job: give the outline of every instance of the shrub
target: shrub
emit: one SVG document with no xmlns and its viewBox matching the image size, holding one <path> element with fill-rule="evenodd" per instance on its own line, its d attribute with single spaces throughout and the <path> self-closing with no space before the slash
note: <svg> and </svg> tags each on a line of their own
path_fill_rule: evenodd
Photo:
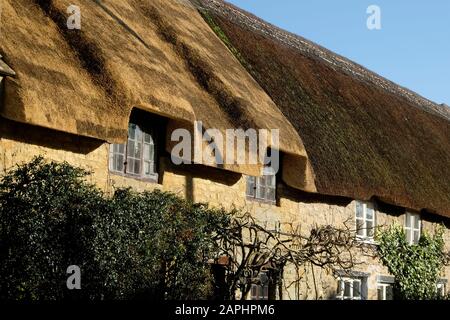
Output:
<svg viewBox="0 0 450 320">
<path fill-rule="evenodd" d="M 19 300 L 106 299 L 130 299 L 135 298 L 158 299 L 197 299 L 208 298 L 212 292 L 208 258 L 215 255 L 216 245 L 213 239 L 218 226 L 228 223 L 228 216 L 224 211 L 209 209 L 205 204 L 192 204 L 172 194 L 159 191 L 138 193 L 128 190 L 118 190 L 113 197 L 107 197 L 98 189 L 85 181 L 88 172 L 65 163 L 48 163 L 39 157 L 8 172 L 0 181 L 0 298 Z M 68 265 L 78 265 L 81 270 L 81 290 L 68 290 L 66 286 Z"/>
<path fill-rule="evenodd" d="M 377 236 L 379 243 L 378 251 L 383 264 L 387 267 L 396 280 L 394 287 L 395 291 L 395 295 L 397 299 L 417 300 L 424 299 L 437 299 L 436 285 L 441 271 L 446 260 L 446 254 L 444 251 L 443 228 L 439 228 L 434 235 L 424 233 L 417 244 L 411 246 L 407 243 L 404 231 L 402 227 L 398 225 L 393 225 L 388 228 L 379 232 Z"/>
</svg>

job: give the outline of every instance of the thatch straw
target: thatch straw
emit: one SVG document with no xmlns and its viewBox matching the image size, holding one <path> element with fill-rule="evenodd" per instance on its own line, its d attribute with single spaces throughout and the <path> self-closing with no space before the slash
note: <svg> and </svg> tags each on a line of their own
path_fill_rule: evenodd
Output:
<svg viewBox="0 0 450 320">
<path fill-rule="evenodd" d="M 79 0 L 77 4 L 81 10 L 81 30 L 68 30 L 66 23 L 68 15 L 66 11 L 72 0 L 6 0 L 3 12 L 3 21 L 0 32 L 3 36 L 0 50 L 8 64 L 16 71 L 17 75 L 7 79 L 5 89 L 5 103 L 1 111 L 1 115 L 12 120 L 19 121 L 113 142 L 122 142 L 126 139 L 127 125 L 132 108 L 139 108 L 173 119 L 173 123 L 192 123 L 195 119 L 203 121 L 205 127 L 222 130 L 235 128 L 280 129 L 280 150 L 297 158 L 303 167 L 308 161 L 303 144 L 297 132 L 260 86 L 246 71 L 210 29 L 197 11 L 189 2 L 156 0 L 148 1 L 129 0 L 121 1 Z M 309 184 L 302 186 L 308 190 L 314 190 L 314 186 Z M 240 173 L 248 169 L 236 168 Z"/>
<path fill-rule="evenodd" d="M 275 28 L 247 13 L 221 1 L 200 0 L 210 22 L 211 26 L 269 95 L 294 126 L 304 142 L 314 172 L 317 191 L 322 194 L 344 196 L 359 199 L 369 199 L 375 197 L 396 205 L 418 210 L 426 210 L 450 217 L 450 123 L 442 110 L 427 103 L 421 98 L 392 84 L 386 88 L 378 84 L 387 82 L 320 47 Z M 329 62 L 320 55 L 326 51 Z"/>
</svg>

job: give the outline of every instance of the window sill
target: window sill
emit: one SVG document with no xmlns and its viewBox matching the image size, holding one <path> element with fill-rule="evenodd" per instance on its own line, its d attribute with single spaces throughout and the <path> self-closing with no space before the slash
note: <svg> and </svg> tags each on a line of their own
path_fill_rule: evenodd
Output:
<svg viewBox="0 0 450 320">
<path fill-rule="evenodd" d="M 276 206 L 276 200 L 269 200 L 259 199 L 254 197 L 246 196 L 246 200 L 251 202 L 255 202 L 265 204 Z"/>
<path fill-rule="evenodd" d="M 347 301 L 361 301 L 365 300 L 365 299 L 353 297 L 343 297 L 339 296 L 334 298 L 336 299 L 334 300 Z"/>
<path fill-rule="evenodd" d="M 366 238 L 358 237 L 357 235 L 356 240 L 359 242 L 363 244 L 378 246 L 380 244 L 372 238 Z"/>
<path fill-rule="evenodd" d="M 159 175 L 157 174 L 151 175 L 153 176 L 145 177 L 131 174 L 127 174 L 110 170 L 109 173 L 112 175 L 118 176 L 135 180 L 143 182 L 158 184 L 158 179 Z"/>
</svg>

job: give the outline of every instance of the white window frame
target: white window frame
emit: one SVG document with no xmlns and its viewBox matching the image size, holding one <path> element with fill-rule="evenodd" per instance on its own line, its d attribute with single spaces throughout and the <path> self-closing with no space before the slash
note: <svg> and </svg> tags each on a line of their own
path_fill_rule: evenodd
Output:
<svg viewBox="0 0 450 320">
<path fill-rule="evenodd" d="M 436 288 L 438 296 L 442 298 L 446 296 L 446 283 L 442 281 L 440 281 L 436 284 Z M 442 290 L 442 294 L 440 294 L 439 290 Z"/>
<path fill-rule="evenodd" d="M 364 287 L 363 289 L 364 282 L 362 278 L 358 277 L 341 277 L 339 278 L 338 279 L 338 291 L 336 297 L 337 299 L 342 300 L 363 300 L 363 293 Z M 359 283 L 360 293 L 359 291 L 359 296 L 355 297 L 354 294 L 354 284 L 355 282 Z M 350 287 L 349 289 L 350 291 L 348 296 L 345 295 L 345 285 L 346 283 L 350 283 Z"/>
<path fill-rule="evenodd" d="M 377 296 L 378 294 L 378 289 L 380 289 L 380 287 L 383 291 L 383 296 L 381 300 L 387 300 L 387 288 L 390 287 L 391 287 L 393 291 L 393 285 L 392 283 L 382 282 L 378 282 L 377 285 Z"/>
<path fill-rule="evenodd" d="M 265 202 L 272 203 L 276 203 L 276 185 L 277 187 L 276 175 L 271 168 L 267 167 L 263 170 L 263 175 L 259 177 L 247 176 L 246 181 L 246 194 L 247 198 Z M 261 188 L 265 188 L 264 197 L 258 196 L 258 190 Z M 273 190 L 273 199 L 267 197 L 267 190 Z M 272 184 L 269 184 L 267 179 L 268 175 L 272 177 Z"/>
<path fill-rule="evenodd" d="M 110 144 L 109 161 L 109 170 L 114 173 L 132 177 L 145 179 L 157 182 L 158 176 L 156 165 L 157 159 L 157 146 L 153 132 L 153 130 L 143 129 L 140 125 L 130 122 L 129 127 L 130 131 L 131 126 L 135 126 L 136 133 L 134 140 L 130 137 L 127 138 L 127 142 L 123 144 Z M 140 168 L 139 173 L 129 172 L 127 169 L 129 162 L 134 160 L 138 160 L 140 164 Z M 140 155 L 137 159 L 134 155 L 128 155 L 131 142 L 140 145 Z M 120 155 L 124 158 L 123 170 L 117 170 L 114 163 L 116 155 Z M 153 159 L 147 158 L 143 151 L 148 147 L 148 150 L 153 147 Z M 145 173 L 145 167 L 146 163 L 154 169 L 148 174 Z M 124 153 L 113 151 L 116 146 L 123 146 Z M 150 142 L 146 142 L 145 138 L 148 134 L 150 137 Z M 138 141 L 136 138 L 140 133 Z"/>
<path fill-rule="evenodd" d="M 372 202 L 362 201 L 357 200 L 355 204 L 355 215 L 356 237 L 362 240 L 373 241 L 376 227 L 376 211 L 375 206 Z M 362 205 L 362 217 L 358 217 L 358 205 Z M 368 207 L 373 212 L 372 219 L 368 218 Z M 372 227 L 370 228 L 367 227 L 368 222 L 372 222 Z M 368 230 L 372 228 L 372 235 L 368 235 Z M 358 226 L 358 222 L 361 222 L 362 227 L 360 228 Z M 361 230 L 363 234 L 359 234 L 360 229 Z"/>
<path fill-rule="evenodd" d="M 405 215 L 405 221 L 404 228 L 405 232 L 406 240 L 410 245 L 415 244 L 417 244 L 421 236 L 422 221 L 419 213 L 415 213 L 413 212 L 407 211 Z M 418 234 L 417 241 L 414 240 L 414 235 L 416 231 Z M 418 228 L 414 225 L 417 220 L 418 222 Z M 408 220 L 408 216 L 409 217 L 410 225 L 407 224 Z M 408 235 L 408 230 L 409 232 L 409 238 Z"/>
</svg>

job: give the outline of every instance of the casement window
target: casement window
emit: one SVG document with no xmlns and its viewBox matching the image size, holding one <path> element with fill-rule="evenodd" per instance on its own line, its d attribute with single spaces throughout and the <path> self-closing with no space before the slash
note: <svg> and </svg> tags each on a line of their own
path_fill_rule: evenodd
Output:
<svg viewBox="0 0 450 320">
<path fill-rule="evenodd" d="M 440 298 L 444 298 L 446 295 L 446 280 L 439 280 L 437 284 L 436 285 L 436 292 L 438 297 Z"/>
<path fill-rule="evenodd" d="M 266 272 L 263 272 L 259 274 L 257 282 L 251 285 L 251 300 L 268 300 L 269 298 L 269 278 Z"/>
<path fill-rule="evenodd" d="M 110 158 L 109 163 L 110 171 L 135 177 L 151 179 L 157 179 L 156 164 L 156 149 L 154 135 L 152 130 L 130 122 L 128 130 L 128 139 L 126 144 L 110 144 Z"/>
<path fill-rule="evenodd" d="M 260 177 L 247 176 L 247 181 L 246 194 L 248 198 L 260 200 L 268 202 L 272 202 L 272 203 L 276 201 L 276 176 L 268 167 L 264 171 L 264 175 Z"/>
<path fill-rule="evenodd" d="M 378 300 L 393 300 L 393 284 L 391 283 L 386 283 L 380 282 L 376 284 L 378 285 L 377 286 Z"/>
<path fill-rule="evenodd" d="M 366 290 L 365 286 L 367 286 L 367 282 L 366 278 L 358 277 L 341 277 L 338 281 L 337 295 L 336 298 L 342 300 L 364 300 L 364 293 Z"/>
<path fill-rule="evenodd" d="M 377 278 L 377 294 L 378 300 L 393 300 L 394 298 L 394 290 L 395 277 L 391 276 L 378 275 Z"/>
<path fill-rule="evenodd" d="M 375 224 L 376 219 L 375 214 L 374 204 L 370 202 L 356 201 L 356 234 L 358 238 L 368 240 L 372 240 L 374 236 Z"/>
<path fill-rule="evenodd" d="M 416 213 L 406 212 L 405 219 L 405 228 L 406 239 L 409 244 L 417 244 L 420 238 L 421 232 L 421 224 L 420 215 Z"/>
</svg>

